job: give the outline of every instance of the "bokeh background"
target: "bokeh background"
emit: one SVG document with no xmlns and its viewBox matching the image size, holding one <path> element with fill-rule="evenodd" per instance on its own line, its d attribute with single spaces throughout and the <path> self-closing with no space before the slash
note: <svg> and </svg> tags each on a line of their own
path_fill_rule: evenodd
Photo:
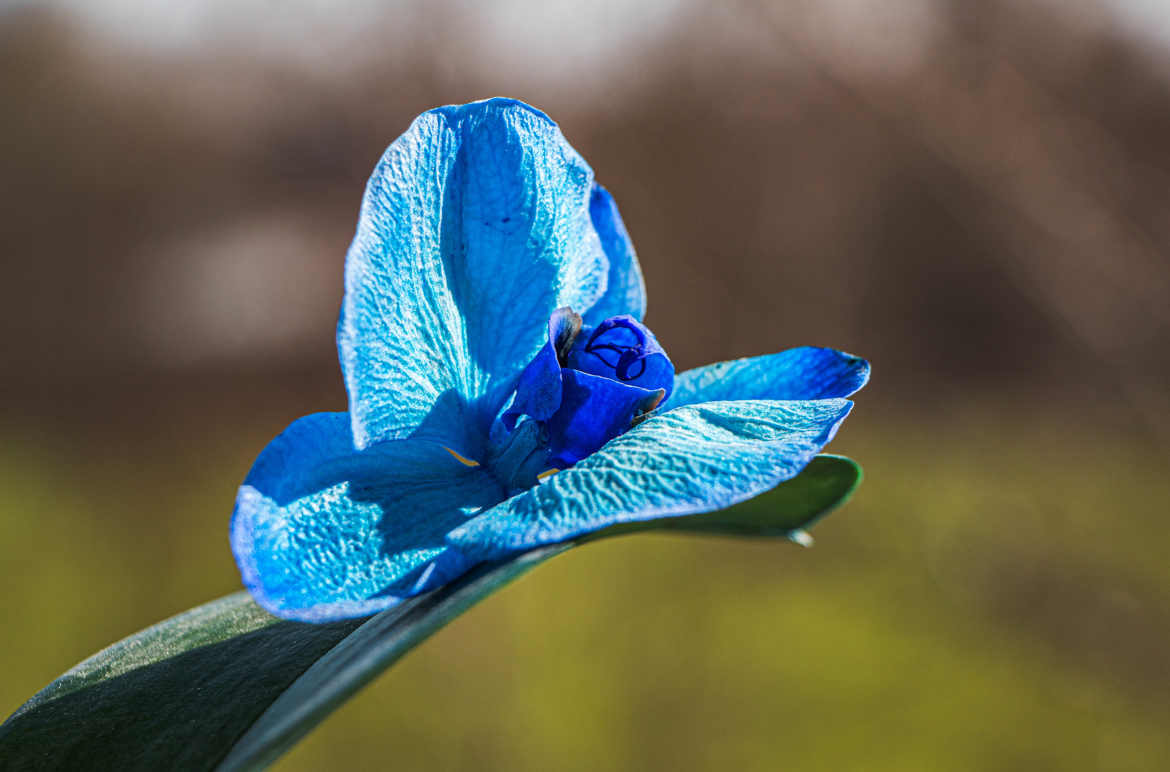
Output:
<svg viewBox="0 0 1170 772">
<path fill-rule="evenodd" d="M 1170 565 L 1165 559 L 1170 478 L 1170 5 L 1161 0 L 945 0 L 698 3 L 685 0 L 326 2 L 80 0 L 3 4 L 0 18 L 0 572 L 0 715 L 96 649 L 158 620 L 240 587 L 226 538 L 234 491 L 261 447 L 297 415 L 346 406 L 332 339 L 343 265 L 365 179 L 384 147 L 427 107 L 505 93 L 548 111 L 616 196 L 640 254 L 650 293 L 649 321 L 680 367 L 805 344 L 833 345 L 871 358 L 875 377 L 832 448 L 863 463 L 868 478 L 851 503 L 817 527 L 817 547 L 644 535 L 588 546 L 546 564 L 451 625 L 360 694 L 278 764 L 276 769 L 578 769 L 1153 770 L 1170 768 Z"/>
</svg>

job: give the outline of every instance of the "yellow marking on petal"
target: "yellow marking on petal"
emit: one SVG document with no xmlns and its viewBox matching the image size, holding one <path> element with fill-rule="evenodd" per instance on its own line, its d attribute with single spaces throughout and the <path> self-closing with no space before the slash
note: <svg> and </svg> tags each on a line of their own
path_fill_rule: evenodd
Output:
<svg viewBox="0 0 1170 772">
<path fill-rule="evenodd" d="M 538 474 L 537 477 L 538 481 L 542 481 L 551 476 L 562 470 L 555 468 L 550 468 Z"/>
<path fill-rule="evenodd" d="M 480 462 L 466 458 L 450 448 L 444 448 L 457 460 L 464 465 L 470 467 L 476 467 L 480 466 Z"/>
</svg>

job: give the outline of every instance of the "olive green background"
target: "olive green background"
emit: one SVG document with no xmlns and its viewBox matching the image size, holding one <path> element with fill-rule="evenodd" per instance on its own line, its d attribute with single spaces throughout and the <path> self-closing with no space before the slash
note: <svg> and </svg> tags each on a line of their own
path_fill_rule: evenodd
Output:
<svg viewBox="0 0 1170 772">
<path fill-rule="evenodd" d="M 446 628 L 338 712 L 279 764 L 277 769 L 743 769 L 1152 770 L 1170 767 L 1169 568 L 1166 559 L 1170 373 L 1170 60 L 1165 50 L 1093 5 L 924 2 L 874 15 L 864 3 L 796 6 L 678 2 L 647 12 L 613 1 L 584 20 L 513 9 L 497 17 L 457 2 L 391 4 L 344 40 L 294 7 L 280 26 L 222 7 L 212 32 L 176 48 L 141 46 L 97 29 L 79 11 L 9 8 L 0 13 L 0 177 L 0 326 L 0 713 L 6 714 L 79 659 L 144 626 L 240 587 L 226 538 L 234 491 L 263 444 L 301 413 L 345 408 L 332 342 L 342 266 L 364 180 L 382 148 L 426 107 L 504 93 L 549 111 L 618 200 L 647 274 L 650 324 L 680 367 L 805 344 L 833 345 L 872 359 L 875 376 L 830 450 L 857 458 L 867 477 L 852 501 L 815 528 L 816 547 L 675 535 L 629 536 L 576 549 L 541 566 Z"/>
</svg>

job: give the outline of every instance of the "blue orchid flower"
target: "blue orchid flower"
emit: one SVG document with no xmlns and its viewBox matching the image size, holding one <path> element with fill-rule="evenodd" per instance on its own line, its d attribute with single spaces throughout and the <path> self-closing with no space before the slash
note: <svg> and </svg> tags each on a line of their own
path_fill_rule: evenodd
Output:
<svg viewBox="0 0 1170 772">
<path fill-rule="evenodd" d="M 794 476 L 830 441 L 853 404 L 845 398 L 866 384 L 870 366 L 862 359 L 830 349 L 809 347 L 702 367 L 678 374 L 656 337 L 644 326 L 645 292 L 636 255 L 611 195 L 594 183 L 592 170 L 544 113 L 515 100 L 495 99 L 425 112 L 388 148 L 370 178 L 345 268 L 345 293 L 336 336 L 350 411 L 309 415 L 294 422 L 262 452 L 238 492 L 230 541 L 245 584 L 260 605 L 280 617 L 314 622 L 368 615 L 456 579 L 476 565 L 622 523 L 718 510 L 761 493 Z"/>
</svg>

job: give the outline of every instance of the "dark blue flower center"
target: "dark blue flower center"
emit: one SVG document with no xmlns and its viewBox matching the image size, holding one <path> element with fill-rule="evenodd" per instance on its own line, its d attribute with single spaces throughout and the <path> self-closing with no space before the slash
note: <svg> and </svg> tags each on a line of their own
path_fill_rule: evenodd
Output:
<svg viewBox="0 0 1170 772">
<path fill-rule="evenodd" d="M 620 435 L 667 399 L 673 388 L 674 367 L 650 330 L 629 315 L 610 317 L 594 327 L 583 324 L 581 317 L 566 307 L 555 311 L 549 319 L 547 342 L 520 375 L 513 404 L 501 417 L 504 429 L 511 434 L 522 416 L 528 416 L 540 430 L 533 458 L 526 459 L 525 468 L 565 469 L 600 449 L 606 442 Z"/>
<path fill-rule="evenodd" d="M 664 389 L 667 398 L 673 387 L 674 367 L 650 330 L 632 317 L 624 315 L 607 318 L 594 328 L 583 326 L 562 363 L 568 368 L 650 390 Z"/>
<path fill-rule="evenodd" d="M 584 351 L 598 359 L 615 373 L 618 379 L 625 381 L 633 380 L 644 374 L 646 369 L 646 342 L 647 338 L 644 327 L 629 317 L 614 317 L 605 320 L 593 331 L 584 347 Z"/>
</svg>

